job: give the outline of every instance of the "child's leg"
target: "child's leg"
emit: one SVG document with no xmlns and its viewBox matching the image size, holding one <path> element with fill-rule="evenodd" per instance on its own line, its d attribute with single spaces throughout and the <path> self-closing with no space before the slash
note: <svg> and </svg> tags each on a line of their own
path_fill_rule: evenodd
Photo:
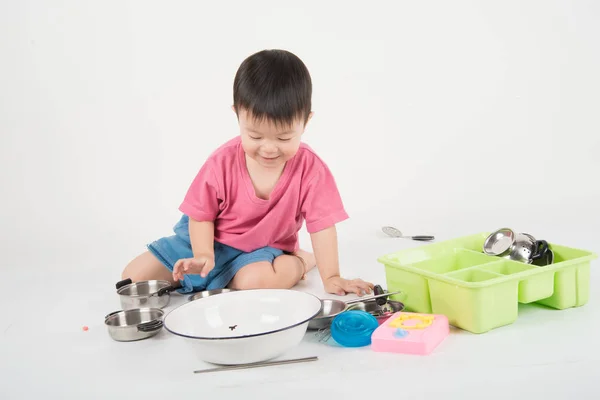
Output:
<svg viewBox="0 0 600 400">
<path fill-rule="evenodd" d="M 305 274 L 315 267 L 316 265 L 316 260 L 313 254 L 300 249 L 299 250 L 295 252 L 295 255 L 299 257 L 303 260 L 305 267 Z M 302 279 L 306 279 L 304 275 Z"/>
<path fill-rule="evenodd" d="M 315 266 L 314 257 L 312 254 L 302 251 L 298 251 L 295 255 L 283 255 L 276 257 L 272 263 L 265 261 L 257 262 L 249 264 L 240 269 L 228 285 L 230 288 L 242 290 L 247 289 L 269 288 L 278 289 L 278 288 L 287 289 L 294 287 L 304 276 L 306 272 Z"/>
<path fill-rule="evenodd" d="M 146 251 L 135 258 L 126 266 L 122 273 L 122 279 L 126 279 L 128 278 L 135 282 L 147 280 L 165 280 L 179 285 L 179 282 L 175 282 L 171 273 L 150 251 Z"/>
</svg>

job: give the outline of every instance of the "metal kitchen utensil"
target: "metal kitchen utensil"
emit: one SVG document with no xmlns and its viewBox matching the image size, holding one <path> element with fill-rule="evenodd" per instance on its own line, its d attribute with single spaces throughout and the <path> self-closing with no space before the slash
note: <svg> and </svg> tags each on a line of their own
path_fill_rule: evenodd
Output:
<svg viewBox="0 0 600 400">
<path fill-rule="evenodd" d="M 403 311 L 405 307 L 403 303 L 395 301 L 390 300 L 382 305 L 377 304 L 373 301 L 355 303 L 349 306 L 348 310 L 359 310 L 364 311 L 372 315 L 379 321 L 383 319 L 387 319 L 397 312 Z"/>
<path fill-rule="evenodd" d="M 546 257 L 548 250 L 548 243 L 544 240 L 539 240 L 527 233 L 515 233 L 512 229 L 506 228 L 501 228 L 488 236 L 484 242 L 483 247 L 483 253 L 529 264 L 536 260 Z"/>
<path fill-rule="evenodd" d="M 362 308 L 368 307 L 372 311 L 375 306 L 378 310 L 385 306 L 386 303 L 391 302 L 387 298 L 389 296 L 401 293 L 401 291 L 386 293 L 380 285 L 375 285 L 374 290 L 375 295 L 366 297 L 359 298 L 345 302 L 340 300 L 332 299 L 321 299 L 322 306 L 319 314 L 309 321 L 308 328 L 310 330 L 318 330 L 320 331 L 329 328 L 334 318 L 338 315 L 350 309 L 352 305 L 357 304 L 364 304 L 373 303 L 373 305 L 363 305 Z M 393 306 L 388 306 L 388 308 L 393 308 Z M 394 303 L 402 304 L 403 303 L 395 302 Z"/>
<path fill-rule="evenodd" d="M 548 243 L 544 240 L 537 240 L 531 235 L 524 233 L 518 234 L 509 254 L 504 256 L 504 257 L 512 260 L 530 264 L 534 261 L 543 258 L 548 253 Z"/>
<path fill-rule="evenodd" d="M 534 260 L 533 260 L 532 264 L 541 267 L 553 264 L 554 262 L 554 255 L 553 251 L 549 248 L 545 255 L 541 257 Z"/>
<path fill-rule="evenodd" d="M 511 249 L 516 239 L 517 234 L 511 229 L 507 228 L 501 228 L 494 232 L 489 235 L 486 239 L 483 245 L 483 249 L 484 253 L 489 255 L 496 256 L 504 256 L 510 254 Z"/>
<path fill-rule="evenodd" d="M 378 299 L 378 298 L 390 296 L 401 293 L 401 291 L 398 291 L 389 293 L 387 292 L 382 294 L 366 297 L 356 299 L 352 300 L 346 302 L 348 305 L 359 302 L 365 302 L 371 300 Z"/>
<path fill-rule="evenodd" d="M 328 342 L 331 337 L 331 333 L 329 325 L 328 327 L 320 329 L 314 334 L 317 338 L 319 343 L 324 343 Z"/>
<path fill-rule="evenodd" d="M 170 298 L 170 292 L 176 290 L 176 287 L 166 280 L 153 280 L 141 281 L 133 283 L 131 279 L 126 279 L 118 282 L 115 286 L 120 299 L 121 305 L 124 310 L 142 308 L 163 308 L 169 304 Z"/>
<path fill-rule="evenodd" d="M 145 339 L 153 336 L 157 334 L 163 326 L 162 318 L 165 312 L 158 308 L 141 308 L 116 311 L 105 316 L 105 321 L 110 337 L 117 341 L 133 341 Z"/>
<path fill-rule="evenodd" d="M 385 292 L 381 286 L 379 285 L 374 285 L 374 295 L 378 295 L 385 294 Z M 381 298 L 376 299 L 376 304 L 381 306 L 382 305 L 386 303 L 387 299 L 388 298 L 383 297 L 379 297 Z"/>
<path fill-rule="evenodd" d="M 387 319 L 388 318 L 395 313 L 404 310 L 404 303 L 387 299 L 383 305 L 377 304 L 375 300 L 367 300 L 369 301 L 354 302 L 346 307 L 343 311 L 338 312 L 334 314 L 329 314 L 328 317 L 320 318 L 320 320 L 312 325 L 309 322 L 309 329 L 318 331 L 314 334 L 319 338 L 319 342 L 324 342 L 328 341 L 330 334 L 329 329 L 334 318 L 343 312 L 351 310 L 359 310 L 364 311 L 374 316 L 378 321 Z"/>
<path fill-rule="evenodd" d="M 426 235 L 404 236 L 401 231 L 393 227 L 389 226 L 384 226 L 383 228 L 382 226 L 382 231 L 388 235 L 395 238 L 402 238 L 415 240 L 420 241 L 430 241 L 435 239 L 435 237 L 434 236 Z"/>
<path fill-rule="evenodd" d="M 263 362 L 247 364 L 225 366 L 207 369 L 199 370 L 195 370 L 194 373 L 203 373 L 224 371 L 231 370 L 247 369 L 279 365 L 315 361 L 319 360 L 317 356 L 309 357 L 302 358 Z"/>
</svg>

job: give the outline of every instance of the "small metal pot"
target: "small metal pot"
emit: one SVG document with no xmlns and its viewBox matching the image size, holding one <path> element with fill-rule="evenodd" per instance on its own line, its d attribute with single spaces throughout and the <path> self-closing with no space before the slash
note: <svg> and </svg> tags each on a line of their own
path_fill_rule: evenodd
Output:
<svg viewBox="0 0 600 400">
<path fill-rule="evenodd" d="M 199 292 L 198 292 L 188 297 L 188 301 L 193 301 L 209 297 L 210 296 L 226 293 L 231 292 L 237 291 L 237 289 L 230 289 L 225 288 L 221 289 L 207 290 Z"/>
<path fill-rule="evenodd" d="M 108 314 L 105 318 L 105 324 L 112 339 L 116 341 L 135 341 L 145 339 L 153 336 L 157 334 L 163 326 L 163 319 L 164 311 L 156 308 L 141 308 L 139 309 L 121 310 Z"/>
<path fill-rule="evenodd" d="M 170 292 L 177 289 L 170 282 L 162 280 L 150 280 L 133 283 L 131 279 L 126 279 L 116 283 L 117 294 L 119 295 L 122 308 L 125 310 L 141 308 L 157 308 L 161 309 L 168 305 L 170 300 Z"/>
</svg>

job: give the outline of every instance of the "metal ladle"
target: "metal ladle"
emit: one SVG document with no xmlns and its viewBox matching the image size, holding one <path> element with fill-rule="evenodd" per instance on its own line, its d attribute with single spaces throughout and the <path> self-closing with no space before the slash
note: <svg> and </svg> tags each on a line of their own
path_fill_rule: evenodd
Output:
<svg viewBox="0 0 600 400">
<path fill-rule="evenodd" d="M 402 238 L 415 240 L 420 241 L 430 241 L 435 239 L 435 237 L 433 236 L 426 235 L 404 236 L 401 231 L 393 227 L 389 226 L 384 226 L 383 228 L 382 226 L 382 231 L 388 235 L 395 238 Z"/>
</svg>

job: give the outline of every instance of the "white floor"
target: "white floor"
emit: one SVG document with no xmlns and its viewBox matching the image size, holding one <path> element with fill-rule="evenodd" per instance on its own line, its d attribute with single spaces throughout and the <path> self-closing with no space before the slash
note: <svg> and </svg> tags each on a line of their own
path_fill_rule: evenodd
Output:
<svg viewBox="0 0 600 400">
<path fill-rule="evenodd" d="M 191 371 L 208 367 L 189 352 L 183 340 L 164 331 L 152 339 L 128 343 L 115 342 L 108 335 L 103 323 L 103 317 L 120 306 L 113 288 L 121 267 L 103 265 L 84 269 L 67 260 L 61 267 L 62 275 L 52 274 L 53 267 L 29 269 L 8 266 L 4 268 L 4 311 L 0 320 L 0 398 L 4 400 L 37 398 L 54 399 L 79 398 L 83 399 L 250 398 L 279 398 L 307 395 L 316 398 L 364 397 L 372 399 L 376 396 L 418 399 L 439 395 L 446 399 L 482 398 L 565 399 L 575 395 L 580 399 L 596 399 L 600 373 L 600 281 L 597 260 L 592 263 L 591 300 L 585 307 L 560 311 L 534 306 L 523 306 L 515 324 L 480 335 L 453 329 L 450 335 L 432 355 L 426 357 L 375 353 L 368 348 L 350 349 L 322 343 L 311 333 L 307 333 L 303 343 L 283 357 L 318 356 L 320 360 L 310 363 L 196 375 Z M 419 244 L 405 240 L 375 238 L 371 241 L 344 242 L 340 245 L 345 276 L 358 275 L 386 287 L 383 267 L 375 261 L 378 255 Z M 324 296 L 315 270 L 308 282 L 298 288 Z M 599 252 L 600 248 L 592 237 L 574 240 L 578 247 Z M 175 296 L 166 312 L 184 302 L 185 296 Z"/>
</svg>

